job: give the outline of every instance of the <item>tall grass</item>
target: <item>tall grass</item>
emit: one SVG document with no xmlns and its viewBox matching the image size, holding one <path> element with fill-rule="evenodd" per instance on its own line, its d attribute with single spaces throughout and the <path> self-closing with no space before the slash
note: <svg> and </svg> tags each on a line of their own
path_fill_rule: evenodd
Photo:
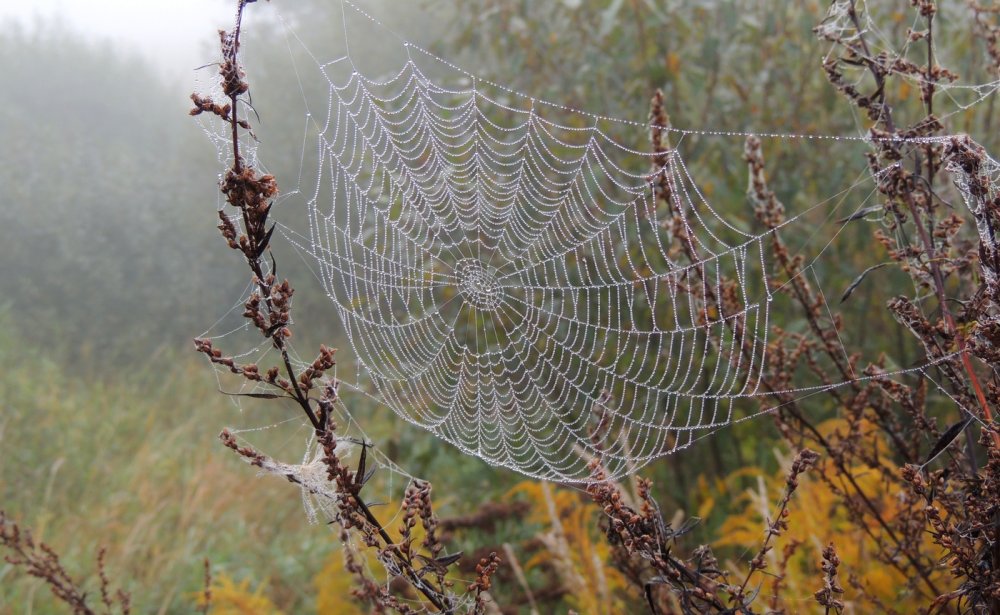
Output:
<svg viewBox="0 0 1000 615">
<path fill-rule="evenodd" d="M 299 581 L 314 574 L 332 545 L 323 532 L 307 531 L 300 503 L 279 480 L 255 480 L 238 460 L 217 444 L 218 427 L 235 422 L 253 423 L 256 417 L 239 415 L 215 389 L 201 362 L 188 357 L 159 356 L 144 367 L 108 371 L 102 380 L 82 375 L 75 367 L 27 347 L 0 325 L 0 479 L 0 501 L 10 517 L 33 529 L 37 537 L 55 548 L 76 580 L 93 574 L 97 547 L 107 546 L 109 574 L 132 592 L 136 613 L 189 613 L 203 581 L 202 559 L 210 559 L 214 569 L 235 578 L 269 583 L 269 593 L 280 607 L 296 611 L 308 605 L 310 588 Z M 5 562 L 0 565 L 0 613 L 48 613 L 62 610 L 41 582 L 16 572 Z M 286 431 L 262 431 L 255 440 L 278 447 L 289 438 Z M 84 586 L 94 589 L 98 580 L 91 576 Z"/>
</svg>

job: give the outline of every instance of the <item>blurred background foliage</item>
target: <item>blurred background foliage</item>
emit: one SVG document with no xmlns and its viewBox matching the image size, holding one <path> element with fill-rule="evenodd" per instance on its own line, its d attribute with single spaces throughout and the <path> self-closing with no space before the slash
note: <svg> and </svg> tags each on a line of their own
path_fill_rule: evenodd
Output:
<svg viewBox="0 0 1000 615">
<path fill-rule="evenodd" d="M 66 555 L 70 570 L 86 578 L 98 545 L 108 545 L 110 570 L 134 594 L 138 612 L 186 613 L 199 598 L 204 557 L 216 568 L 216 612 L 349 612 L 334 590 L 344 577 L 334 535 L 307 524 L 296 492 L 274 480 L 258 480 L 214 440 L 221 426 L 264 427 L 292 417 L 247 403 L 239 412 L 220 394 L 210 370 L 194 357 L 188 342 L 238 303 L 246 283 L 235 254 L 225 249 L 215 230 L 219 164 L 207 139 L 186 116 L 188 90 L 159 76 L 157 67 L 53 24 L 27 29 L 7 23 L 0 30 L 0 184 L 5 188 L 0 214 L 0 506 Z M 866 127 L 830 89 L 820 67 L 826 50 L 810 32 L 827 10 L 823 2 L 631 0 L 440 0 L 402 3 L 386 0 L 364 4 L 389 27 L 482 76 L 546 100 L 615 117 L 644 120 L 652 92 L 661 87 L 674 125 L 686 128 L 856 135 Z M 597 510 L 579 491 L 527 482 L 462 455 L 359 396 L 346 400 L 375 443 L 410 472 L 433 481 L 438 514 L 448 518 L 471 514 L 484 502 L 526 502 L 529 511 L 511 521 L 455 533 L 456 551 L 510 544 L 540 607 L 557 612 L 630 612 L 643 598 L 626 593 L 605 557 Z M 647 468 L 666 518 L 700 517 L 689 543 L 710 542 L 720 553 L 742 564 L 761 537 L 764 511 L 778 494 L 785 457 L 767 417 L 735 427 Z M 288 27 L 318 56 L 335 57 L 343 12 L 337 2 L 275 0 L 251 11 L 247 62 L 263 162 L 285 191 L 293 191 L 303 168 L 303 100 L 326 99 L 325 84 L 298 78 L 289 61 L 309 61 L 288 39 Z M 793 213 L 835 194 L 864 168 L 863 145 L 848 142 L 766 141 L 771 185 Z M 919 356 L 882 308 L 887 297 L 908 289 L 906 278 L 887 269 L 860 288 L 845 308 L 845 344 L 890 355 L 901 366 Z M 800 248 L 813 257 L 837 234 L 813 270 L 831 302 L 863 269 L 885 258 L 871 240 L 872 220 L 839 230 L 823 207 L 802 226 L 820 230 Z M 689 136 L 680 145 L 704 192 L 747 217 L 742 140 Z M 296 287 L 299 345 L 344 345 L 333 311 L 304 261 L 287 242 L 275 242 L 279 266 Z M 940 61 L 971 83 L 984 83 L 981 42 L 971 36 L 964 2 L 944 2 L 936 36 Z M 0 563 L 0 613 L 47 612 L 56 608 L 45 588 Z M 846 529 L 810 482 L 793 505 L 813 512 L 793 525 L 793 539 L 823 544 Z M 949 131 L 968 131 L 990 148 L 994 97 L 965 111 L 954 100 L 941 98 Z M 841 557 L 886 600 L 906 604 L 891 575 L 866 568 L 863 535 Z M 253 436 L 270 453 L 296 459 L 308 432 L 295 420 Z M 896 41 L 911 23 L 906 2 L 871 2 L 874 17 Z M 357 29 L 351 52 L 376 61 L 392 45 Z M 281 223 L 304 232 L 307 212 L 290 197 L 275 210 Z M 788 586 L 814 578 L 818 561 L 791 561 Z M 521 582 L 508 575 L 495 592 L 518 603 L 528 599 Z M 580 584 L 607 590 L 584 603 L 568 589 Z M 899 90 L 894 96 L 903 114 L 917 93 Z M 856 194 L 840 213 L 849 215 L 866 195 Z M 784 329 L 801 327 L 794 314 L 782 314 Z M 810 402 L 836 419 L 827 399 Z M 806 583 L 795 589 L 806 598 L 816 589 Z"/>
</svg>

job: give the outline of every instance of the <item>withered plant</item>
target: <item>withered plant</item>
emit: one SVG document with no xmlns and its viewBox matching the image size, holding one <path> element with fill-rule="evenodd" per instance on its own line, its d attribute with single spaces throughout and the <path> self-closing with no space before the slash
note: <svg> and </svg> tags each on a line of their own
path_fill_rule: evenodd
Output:
<svg viewBox="0 0 1000 615">
<path fill-rule="evenodd" d="M 803 327 L 776 329 L 757 385 L 783 439 L 795 452 L 780 497 L 762 523 L 760 543 L 746 562 L 724 563 L 704 544 L 683 554 L 681 546 L 692 526 L 667 522 L 648 479 L 635 479 L 630 489 L 608 479 L 599 459 L 593 461 L 586 494 L 604 513 L 600 526 L 612 547 L 613 562 L 651 613 L 899 612 L 898 607 L 880 600 L 838 555 L 838 541 L 816 545 L 785 539 L 799 504 L 794 497 L 806 472 L 836 496 L 838 508 L 865 537 L 873 558 L 905 580 L 898 592 L 926 612 L 1000 613 L 1000 436 L 993 416 L 1000 398 L 1000 248 L 995 237 L 1000 219 L 1000 168 L 972 138 L 955 136 L 935 110 L 935 93 L 958 78 L 934 57 L 936 4 L 929 0 L 910 1 L 919 30 L 909 30 L 893 52 L 874 46 L 861 8 L 852 0 L 837 0 L 815 33 L 832 48 L 821 67 L 833 89 L 864 118 L 870 145 L 867 160 L 880 202 L 840 221 L 853 229 L 874 216 L 883 222 L 870 236 L 888 259 L 862 271 L 842 294 L 840 311 L 832 310 L 823 291 L 811 282 L 804 261 L 780 236 L 786 209 L 769 185 L 761 140 L 747 137 L 743 153 L 749 179 L 748 198 L 760 228 L 768 232 L 771 292 L 789 298 Z M 230 163 L 219 186 L 227 202 L 217 225 L 228 246 L 245 262 L 253 288 L 242 315 L 273 349 L 274 364 L 245 363 L 207 339 L 195 339 L 196 350 L 252 387 L 257 399 L 291 402 L 310 423 L 317 445 L 318 479 L 242 443 L 228 429 L 219 434 L 223 444 L 252 466 L 283 477 L 323 504 L 343 545 L 345 569 L 353 578 L 353 597 L 378 613 L 483 613 L 517 609 L 571 591 L 554 574 L 548 587 L 531 591 L 511 545 L 490 545 L 465 558 L 444 546 L 457 530 L 489 527 L 500 518 L 520 520 L 527 513 L 521 504 L 487 502 L 467 517 L 439 519 L 433 509 L 431 483 L 414 479 L 407 484 L 396 527 L 379 519 L 365 490 L 373 475 L 369 442 L 349 442 L 334 420 L 339 399 L 335 350 L 321 346 L 312 361 L 299 368 L 290 348 L 294 286 L 275 275 L 271 213 L 278 193 L 277 179 L 253 166 L 240 145 L 253 128 L 246 113 L 249 87 L 239 56 L 243 12 L 253 0 L 239 0 L 235 29 L 221 32 L 220 99 L 193 94 L 191 115 L 211 114 L 227 126 Z M 892 374 L 888 355 L 862 365 L 861 342 L 844 335 L 853 293 L 870 279 L 894 268 L 912 283 L 913 292 L 892 297 L 885 306 L 921 355 L 907 376 Z M 0 541 L 11 564 L 40 579 L 76 613 L 130 611 L 129 595 L 111 591 L 102 553 L 97 557 L 101 607 L 94 609 L 54 552 L 0 513 Z M 696 263 L 704 259 L 682 221 L 686 215 L 669 179 L 669 120 L 663 95 L 656 93 L 650 105 L 654 171 L 649 178 L 678 259 Z M 740 313 L 739 282 L 695 279 L 705 271 L 695 266 L 680 288 L 703 315 Z M 995 71 L 1000 71 L 1000 10 L 970 1 L 968 9 Z M 806 550 L 815 562 L 813 603 L 806 607 L 785 594 L 789 561 Z M 826 417 L 790 391 L 802 373 L 825 385 L 841 420 L 833 429 L 819 424 Z M 746 359 L 755 352 L 738 316 L 725 321 Z M 893 100 L 898 83 L 918 83 L 917 101 Z M 524 598 L 496 594 L 496 579 L 522 586 Z M 383 566 L 391 582 L 377 582 L 366 565 L 368 553 Z M 357 465 L 347 464 L 341 451 L 348 442 L 359 451 Z M 211 602 L 211 580 L 206 562 L 205 611 Z M 883 505 L 885 493 L 896 501 L 891 511 Z M 604 427 L 596 416 L 595 434 Z"/>
<path fill-rule="evenodd" d="M 97 570 L 99 581 L 99 606 L 93 606 L 95 601 L 90 601 L 86 591 L 78 581 L 74 580 L 62 563 L 58 554 L 48 545 L 35 539 L 30 530 L 21 527 L 0 511 L 0 545 L 8 551 L 3 560 L 45 583 L 54 596 L 67 606 L 76 615 L 90 615 L 118 613 L 125 615 L 131 613 L 131 595 L 120 589 L 113 591 L 106 570 L 105 558 L 106 551 L 103 547 L 97 551 Z"/>
<path fill-rule="evenodd" d="M 866 118 L 871 149 L 866 158 L 881 201 L 841 221 L 848 225 L 878 215 L 884 223 L 871 236 L 892 265 L 911 279 L 915 294 L 892 297 L 885 306 L 922 351 L 918 378 L 888 377 L 885 356 L 862 367 L 860 352 L 845 349 L 843 313 L 834 313 L 820 289 L 810 283 L 803 257 L 792 253 L 777 230 L 785 220 L 785 208 L 768 185 L 761 142 L 754 136 L 746 140 L 744 156 L 750 177 L 748 195 L 758 222 L 770 232 L 773 292 L 789 296 L 806 323 L 805 331 L 776 330 L 759 384 L 782 437 L 799 453 L 775 517 L 766 521 L 764 546 L 750 562 L 747 578 L 735 585 L 704 546 L 682 561 L 668 546 L 679 533 L 663 522 L 650 497 L 648 483 L 640 482 L 641 511 L 627 505 L 620 490 L 597 484 L 588 491 L 610 514 L 609 535 L 621 548 L 621 563 L 636 584 L 643 583 L 653 612 L 796 612 L 781 593 L 785 563 L 803 544 L 787 543 L 769 573 L 773 580 L 767 601 L 748 589 L 750 576 L 769 567 L 765 555 L 788 524 L 788 499 L 804 466 L 818 464 L 816 475 L 834 495 L 854 526 L 867 534 L 874 558 L 906 580 L 898 593 L 925 612 L 1000 613 L 1000 437 L 993 417 L 1000 393 L 996 370 L 1000 356 L 1000 259 L 996 235 L 1000 205 L 996 163 L 969 137 L 939 138 L 947 129 L 934 110 L 935 92 L 958 77 L 936 61 L 934 50 L 936 3 L 924 0 L 910 2 L 921 30 L 910 29 L 896 51 L 873 51 L 860 7 L 853 0 L 833 3 L 827 18 L 814 32 L 834 48 L 821 67 L 833 87 Z M 826 613 L 840 613 L 850 606 L 860 612 L 901 612 L 870 593 L 864 579 L 843 568 L 834 543 L 816 553 L 817 602 Z M 824 384 L 847 383 L 826 392 L 835 402 L 844 425 L 830 431 L 819 426 L 822 419 L 788 391 L 803 369 Z M 683 288 L 705 313 L 737 313 L 733 280 L 724 281 L 719 290 L 699 279 Z M 984 39 L 995 73 L 1000 64 L 996 50 L 998 9 L 970 3 L 978 35 Z M 666 114 L 661 93 L 652 99 L 652 142 L 659 155 L 653 169 L 669 164 Z M 667 173 L 655 173 L 649 178 L 667 212 L 679 217 Z M 699 261 L 696 245 L 679 224 L 673 224 L 679 252 L 691 262 Z M 899 82 L 919 83 L 919 104 L 891 100 Z M 886 266 L 878 263 L 861 272 L 841 296 L 844 304 L 869 274 Z M 729 324 L 747 357 L 752 350 L 736 317 Z M 947 400 L 952 409 L 941 417 L 941 403 L 932 408 L 933 392 Z M 899 502 L 892 512 L 883 507 L 882 494 L 889 494 Z M 965 200 L 965 210 L 942 194 Z"/>
<path fill-rule="evenodd" d="M 224 100 L 218 101 L 192 93 L 192 115 L 214 114 L 229 126 L 232 161 L 219 186 L 235 216 L 220 209 L 218 229 L 230 248 L 240 253 L 248 266 L 254 290 L 246 301 L 243 315 L 278 353 L 277 365 L 241 364 L 205 339 L 195 339 L 195 348 L 214 362 L 251 383 L 264 385 L 273 392 L 254 396 L 293 401 L 309 421 L 321 450 L 327 485 L 319 488 L 257 450 L 239 444 L 234 435 L 225 429 L 220 436 L 222 443 L 252 465 L 281 475 L 336 508 L 331 522 L 336 524 L 345 549 L 346 569 L 356 577 L 354 596 L 378 612 L 416 613 L 428 607 L 438 612 L 453 613 L 463 606 L 471 613 L 485 613 L 489 599 L 490 579 L 499 566 L 500 558 L 492 552 L 478 563 L 474 580 L 457 593 L 446 574 L 460 560 L 460 554 L 445 554 L 437 533 L 438 522 L 431 505 L 431 484 L 414 479 L 406 489 L 398 541 L 373 512 L 362 492 L 373 473 L 366 465 L 369 444 L 362 442 L 358 467 L 347 467 L 338 452 L 334 406 L 338 399 L 338 381 L 324 375 L 335 366 L 335 351 L 322 345 L 313 363 L 300 370 L 294 367 L 287 341 L 291 336 L 293 287 L 287 279 L 276 281 L 270 244 L 275 226 L 268 220 L 278 189 L 273 175 L 262 174 L 245 160 L 240 151 L 240 135 L 251 130 L 248 120 L 238 115 L 249 88 L 239 57 L 242 17 L 249 0 L 240 0 L 235 27 L 232 32 L 220 31 L 222 60 L 218 68 Z M 355 555 L 355 549 L 373 549 L 387 571 L 401 582 L 390 587 L 375 582 Z M 423 538 L 418 540 L 414 528 L 422 525 Z"/>
</svg>

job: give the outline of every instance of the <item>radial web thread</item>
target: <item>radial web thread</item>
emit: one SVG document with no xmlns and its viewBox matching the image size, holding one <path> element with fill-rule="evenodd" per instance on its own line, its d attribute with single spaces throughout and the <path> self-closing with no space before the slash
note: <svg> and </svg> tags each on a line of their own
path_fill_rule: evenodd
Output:
<svg viewBox="0 0 1000 615">
<path fill-rule="evenodd" d="M 491 463 L 540 478 L 575 482 L 588 480 L 588 462 L 599 457 L 610 478 L 619 477 L 733 423 L 774 408 L 752 401 L 768 395 L 811 395 L 845 384 L 810 384 L 788 391 L 765 390 L 761 383 L 778 295 L 769 279 L 771 230 L 763 232 L 752 224 L 752 209 L 713 205 L 690 172 L 676 145 L 691 135 L 742 134 L 663 128 L 676 143 L 659 152 L 641 149 L 649 123 L 617 120 L 534 99 L 477 77 L 411 43 L 399 41 L 406 57 L 396 73 L 373 80 L 358 70 L 350 53 L 330 62 L 316 61 L 314 74 L 328 88 L 327 110 L 309 116 L 311 139 L 319 159 L 317 182 L 309 197 L 310 237 L 288 236 L 314 258 L 319 277 L 338 314 L 360 374 L 345 386 L 370 394 L 406 420 Z M 773 138 L 866 139 L 862 137 L 773 134 Z M 379 26 L 378 22 L 346 0 L 342 6 Z M 445 79 L 428 77 L 427 63 L 450 74 Z M 993 94 L 996 83 L 975 88 L 978 97 Z M 787 218 L 782 228 L 801 220 L 802 213 Z"/>
</svg>

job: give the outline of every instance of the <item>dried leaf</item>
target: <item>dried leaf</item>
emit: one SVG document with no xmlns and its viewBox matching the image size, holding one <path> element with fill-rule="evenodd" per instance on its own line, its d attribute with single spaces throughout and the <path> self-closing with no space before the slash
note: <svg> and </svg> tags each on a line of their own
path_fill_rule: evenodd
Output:
<svg viewBox="0 0 1000 615">
<path fill-rule="evenodd" d="M 230 396 L 239 396 L 260 399 L 275 399 L 288 397 L 284 394 L 266 393 L 235 393 L 223 391 L 220 388 L 219 393 Z"/>
<path fill-rule="evenodd" d="M 884 207 L 881 205 L 875 205 L 866 207 L 859 210 L 845 218 L 838 220 L 838 223 L 843 224 L 862 219 L 870 214 L 882 211 Z"/>
<path fill-rule="evenodd" d="M 840 299 L 840 303 L 845 302 L 862 282 L 867 274 L 883 267 L 888 263 L 881 263 L 876 265 L 875 265 L 868 268 L 855 278 L 843 293 Z"/>
<path fill-rule="evenodd" d="M 258 253 L 256 256 L 258 259 L 268 247 L 272 235 L 276 227 L 276 224 L 272 224 L 271 228 L 267 231 L 263 239 L 258 246 Z"/>
<path fill-rule="evenodd" d="M 437 558 L 434 561 L 439 565 L 446 567 L 460 560 L 464 553 L 460 551 L 453 554 L 444 555 Z"/>
<path fill-rule="evenodd" d="M 931 462 L 948 448 L 963 431 L 968 424 L 972 421 L 972 417 L 968 417 L 963 420 L 952 424 L 940 437 L 921 466 L 925 466 Z"/>
<path fill-rule="evenodd" d="M 358 467 L 355 477 L 354 485 L 355 493 L 358 493 L 368 481 L 371 476 L 370 472 L 366 473 L 367 450 L 368 446 L 366 444 L 362 444 Z"/>
</svg>

